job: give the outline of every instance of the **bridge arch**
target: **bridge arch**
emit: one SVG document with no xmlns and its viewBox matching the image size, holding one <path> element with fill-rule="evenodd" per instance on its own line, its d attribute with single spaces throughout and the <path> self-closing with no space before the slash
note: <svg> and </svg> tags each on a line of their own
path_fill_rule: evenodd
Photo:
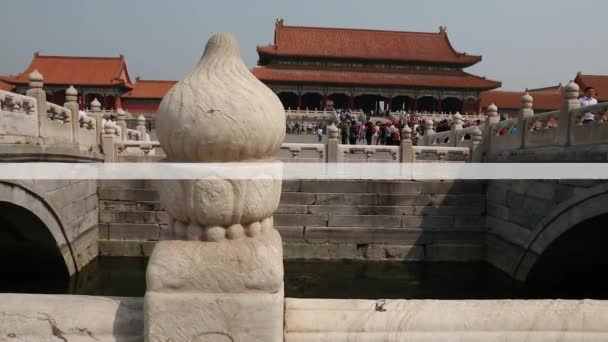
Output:
<svg viewBox="0 0 608 342">
<path fill-rule="evenodd" d="M 544 254 L 553 246 L 568 235 L 573 236 L 575 230 L 582 229 L 586 229 L 599 223 L 608 223 L 608 189 L 608 184 L 601 184 L 587 190 L 580 194 L 568 200 L 557 205 L 553 211 L 538 223 L 526 242 L 525 249 L 514 270 L 512 276 L 517 279 L 522 281 L 527 279 L 532 269 L 541 261 Z"/>
<path fill-rule="evenodd" d="M 32 264 L 37 268 L 25 271 L 38 272 L 61 272 L 61 275 L 69 276 L 78 270 L 74 253 L 60 218 L 50 205 L 39 195 L 33 191 L 21 185 L 0 180 L 0 255 L 4 261 L 13 262 L 17 264 Z"/>
</svg>

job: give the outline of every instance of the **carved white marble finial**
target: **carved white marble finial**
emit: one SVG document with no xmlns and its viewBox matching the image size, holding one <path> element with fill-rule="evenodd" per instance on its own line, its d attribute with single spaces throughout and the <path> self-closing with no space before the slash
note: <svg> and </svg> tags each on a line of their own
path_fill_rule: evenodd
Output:
<svg viewBox="0 0 608 342">
<path fill-rule="evenodd" d="M 65 95 L 68 96 L 76 96 L 78 95 L 78 91 L 72 86 L 74 85 L 70 85 L 70 87 L 66 89 Z"/>
<path fill-rule="evenodd" d="M 98 100 L 97 98 L 93 98 L 95 99 L 90 103 L 90 107 L 91 111 L 100 111 L 101 109 L 101 104 Z"/>
<path fill-rule="evenodd" d="M 533 97 L 528 93 L 526 93 L 522 96 L 521 101 L 521 108 L 524 109 L 531 109 L 533 106 Z"/>
<path fill-rule="evenodd" d="M 576 83 L 574 81 L 570 81 L 566 86 L 564 90 L 564 97 L 567 99 L 577 99 L 579 95 L 580 91 L 580 86 Z"/>
<path fill-rule="evenodd" d="M 498 111 L 498 107 L 493 103 L 487 107 L 487 115 L 490 116 L 496 116 Z"/>
<path fill-rule="evenodd" d="M 28 75 L 28 84 L 30 88 L 42 88 L 44 79 L 43 75 L 36 69 Z"/>
<path fill-rule="evenodd" d="M 162 100 L 158 113 L 158 138 L 169 160 L 184 162 L 223 162 L 270 158 L 275 156 L 284 140 L 285 130 L 285 114 L 282 104 L 276 95 L 253 75 L 243 62 L 235 38 L 228 34 L 217 34 L 210 39 L 199 62 L 185 79 L 177 83 Z"/>
<path fill-rule="evenodd" d="M 456 125 L 462 125 L 463 121 L 463 119 L 462 115 L 458 112 L 457 113 L 453 115 L 453 124 Z"/>
</svg>

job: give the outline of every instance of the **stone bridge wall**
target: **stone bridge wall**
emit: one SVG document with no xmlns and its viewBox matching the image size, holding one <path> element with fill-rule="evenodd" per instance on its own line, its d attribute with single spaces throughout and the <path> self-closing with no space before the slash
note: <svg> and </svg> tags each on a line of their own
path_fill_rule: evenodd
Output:
<svg viewBox="0 0 608 342">
<path fill-rule="evenodd" d="M 68 272 L 72 274 L 86 265 L 98 255 L 98 236 L 97 232 L 98 214 L 97 180 L 77 180 L 73 181 L 61 180 L 37 180 L 35 181 L 0 181 L 0 201 L 14 204 L 26 209 L 36 216 L 50 231 L 65 261 Z"/>
<path fill-rule="evenodd" d="M 608 189 L 605 182 L 594 180 L 497 180 L 488 183 L 487 196 L 487 225 L 488 229 L 487 248 L 487 258 L 490 263 L 517 278 L 524 279 L 544 250 L 558 237 L 567 230 L 588 219 L 602 214 L 607 211 L 601 200 Z"/>
<path fill-rule="evenodd" d="M 405 260 L 427 260 L 431 261 L 458 260 L 481 260 L 485 258 L 485 190 L 483 182 L 433 182 L 351 181 L 302 181 L 284 181 L 280 207 L 274 215 L 274 225 L 283 237 L 285 258 L 295 259 Z M 155 242 L 167 232 L 168 217 L 159 204 L 158 193 L 152 181 L 99 181 L 100 218 L 100 254 L 122 256 L 146 256 L 150 254 Z"/>
</svg>

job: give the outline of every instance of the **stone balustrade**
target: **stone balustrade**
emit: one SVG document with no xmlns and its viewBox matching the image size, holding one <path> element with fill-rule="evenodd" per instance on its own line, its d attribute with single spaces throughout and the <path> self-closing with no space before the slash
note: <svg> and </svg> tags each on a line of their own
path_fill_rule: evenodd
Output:
<svg viewBox="0 0 608 342">
<path fill-rule="evenodd" d="M 608 143 L 608 116 L 608 102 L 581 108 L 578 98 L 580 89 L 574 82 L 570 82 L 565 89 L 563 104 L 560 110 L 535 114 L 533 110 L 533 97 L 526 93 L 522 98 L 519 117 L 507 120 L 498 121 L 498 109 L 493 105 L 489 107 L 488 120 L 478 127 L 483 135 L 483 141 L 480 146 L 482 155 L 494 154 L 523 149 L 593 145 Z M 471 146 L 472 142 L 469 142 L 463 138 L 474 128 L 463 129 L 453 124 L 451 131 L 439 133 L 432 132 L 432 124 L 428 130 L 427 137 L 421 140 L 423 145 L 438 146 Z M 583 125 L 580 120 L 585 113 L 594 113 L 595 121 Z"/>
<path fill-rule="evenodd" d="M 38 137 L 39 133 L 39 127 L 37 113 L 37 101 L 35 98 L 5 91 L 0 91 L 0 135 L 3 141 L 7 141 L 7 137 Z"/>
<path fill-rule="evenodd" d="M 287 162 L 410 162 L 427 161 L 420 156 L 434 156 L 431 160 L 445 160 L 445 150 L 439 149 L 429 154 L 429 147 L 458 148 L 448 155 L 473 157 L 473 141 L 471 135 L 475 129 L 481 130 L 482 140 L 477 149 L 481 156 L 533 148 L 580 146 L 608 143 L 608 103 L 580 108 L 578 85 L 572 82 L 565 89 L 562 110 L 535 114 L 533 110 L 533 98 L 528 94 L 524 95 L 519 116 L 514 119 L 499 121 L 497 106 L 489 106 L 487 115 L 469 115 L 438 113 L 413 113 L 425 122 L 426 133 L 419 143 L 424 149 L 413 147 L 405 149 L 397 146 L 355 146 L 335 144 L 331 152 L 329 144 L 282 144 L 278 158 Z M 118 119 L 109 127 L 113 132 L 113 156 L 105 156 L 106 161 L 119 161 L 114 157 L 134 157 L 142 161 L 159 160 L 155 153 L 159 146 L 157 142 L 150 142 L 146 127 L 146 119 L 140 115 L 135 129 L 127 128 L 126 119 L 131 115 L 120 110 L 108 112 L 102 111 L 98 100 L 92 101 L 90 110 L 83 115 L 78 109 L 77 92 L 72 86 L 66 90 L 66 102 L 64 106 L 46 101 L 46 93 L 42 90 L 43 76 L 35 70 L 30 76 L 30 88 L 27 96 L 4 91 L 0 91 L 0 139 L 5 143 L 20 143 L 44 145 L 75 145 L 85 151 L 99 151 L 102 146 L 102 137 L 108 133 L 102 123 L 104 115 L 112 112 Z M 288 108 L 285 112 L 287 118 L 311 121 L 330 118 L 334 115 L 334 111 L 301 109 L 295 110 Z M 452 127 L 450 131 L 437 133 L 433 131 L 433 122 L 449 120 Z M 593 113 L 596 117 L 595 122 L 583 125 L 580 120 L 585 113 Z M 462 128 L 463 120 L 484 122 L 478 126 Z M 396 120 L 404 118 L 400 112 L 394 112 L 390 118 Z M 364 112 L 353 112 L 353 116 L 361 116 Z M 412 158 L 400 158 L 404 153 Z M 126 143 L 131 141 L 142 142 L 137 144 Z M 459 157 L 458 161 L 469 161 Z"/>
<path fill-rule="evenodd" d="M 284 162 L 298 163 L 309 162 L 328 162 L 333 163 L 337 162 L 352 163 L 408 163 L 441 161 L 446 162 L 466 162 L 471 161 L 473 145 L 472 139 L 464 146 L 412 146 L 411 132 L 403 134 L 404 138 L 400 146 L 376 145 L 344 145 L 337 143 L 337 139 L 333 140 L 330 133 L 330 138 L 326 144 L 283 143 L 277 158 Z M 466 132 L 473 134 L 473 129 Z M 329 129 L 335 128 L 332 124 Z"/>
<path fill-rule="evenodd" d="M 6 91 L 0 90 L 0 111 L 4 112 L 13 113 L 17 113 L 30 115 L 35 113 L 37 109 L 36 99 L 31 97 L 18 94 Z"/>
<path fill-rule="evenodd" d="M 43 89 L 43 76 L 36 70 L 29 75 L 29 88 L 26 92 L 26 96 L 4 91 L 0 92 L 0 140 L 6 144 L 23 144 L 35 146 L 51 146 L 89 152 L 99 152 L 100 141 L 98 134 L 100 125 L 93 116 L 79 114 L 78 95 L 77 90 L 72 86 L 65 90 L 66 101 L 64 105 L 46 102 L 46 93 Z"/>
</svg>

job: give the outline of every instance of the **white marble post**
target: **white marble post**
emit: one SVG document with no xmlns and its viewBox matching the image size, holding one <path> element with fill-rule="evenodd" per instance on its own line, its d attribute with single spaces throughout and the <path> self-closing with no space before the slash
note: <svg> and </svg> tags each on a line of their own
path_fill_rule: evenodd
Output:
<svg viewBox="0 0 608 342">
<path fill-rule="evenodd" d="M 104 154 L 104 162 L 109 163 L 114 163 L 116 160 L 116 154 L 114 144 L 115 144 L 116 136 L 115 124 L 110 121 L 106 121 L 103 128 L 101 131 L 102 132 L 101 145 L 102 151 Z"/>
<path fill-rule="evenodd" d="M 34 70 L 28 77 L 28 89 L 25 95 L 36 98 L 37 106 L 37 110 L 39 125 L 39 133 L 40 137 L 46 137 L 47 117 L 47 108 L 46 93 L 43 89 L 44 83 L 43 84 L 44 79 L 43 75 L 37 70 Z"/>
<path fill-rule="evenodd" d="M 482 133 L 483 134 L 482 139 L 482 154 L 489 152 L 493 133 L 493 125 L 499 122 L 500 118 L 498 114 L 498 107 L 493 103 L 487 107 L 486 119 L 484 123 L 484 129 Z"/>
<path fill-rule="evenodd" d="M 482 131 L 476 126 L 471 133 L 472 146 L 471 147 L 471 162 L 482 162 L 484 154 L 482 141 L 483 137 L 482 135 Z"/>
<path fill-rule="evenodd" d="M 121 128 L 120 129 L 120 133 L 119 131 L 121 141 L 127 141 L 128 139 L 127 134 L 128 132 L 126 118 L 126 113 L 123 109 L 118 109 L 117 112 L 117 116 L 116 125 Z"/>
<path fill-rule="evenodd" d="M 451 127 L 449 142 L 451 146 L 456 147 L 458 146 L 457 135 L 458 137 L 457 131 L 463 129 L 463 119 L 461 113 L 457 113 L 453 115 L 453 121 Z"/>
<path fill-rule="evenodd" d="M 147 271 L 147 290 L 145 298 L 145 335 L 148 342 L 232 341 L 237 342 L 270 342 L 283 340 L 283 266 L 281 237 L 273 227 L 272 215 L 278 206 L 281 193 L 280 171 L 278 177 L 267 179 L 222 179 L 222 175 L 208 179 L 163 181 L 159 184 L 160 200 L 170 217 L 170 227 L 174 241 L 162 241 L 157 244 L 150 258 Z M 201 163 L 242 163 L 240 167 L 266 174 L 272 174 L 280 164 L 274 160 L 284 139 L 285 131 L 285 114 L 281 102 L 273 92 L 254 77 L 243 62 L 235 39 L 229 34 L 217 34 L 209 40 L 202 58 L 189 75 L 173 87 L 160 104 L 158 115 L 158 139 L 170 162 Z"/>
<path fill-rule="evenodd" d="M 96 126 L 98 130 L 97 135 L 97 141 L 99 146 L 101 146 L 102 142 L 102 137 L 104 134 L 105 127 L 104 126 L 104 122 L 101 111 L 101 103 L 95 98 L 90 104 L 90 110 L 89 114 L 92 116 L 96 123 Z"/>
<path fill-rule="evenodd" d="M 412 137 L 412 131 L 410 127 L 406 124 L 402 130 L 401 134 L 400 153 L 400 163 L 412 163 L 414 160 L 414 155 Z"/>
<path fill-rule="evenodd" d="M 580 89 L 579 85 L 572 81 L 570 81 L 565 88 L 563 94 L 564 96 L 558 120 L 559 120 L 559 124 L 558 128 L 559 132 L 559 142 L 560 146 L 570 146 L 574 141 L 574 129 L 576 125 L 576 116 L 571 114 L 572 110 L 580 108 L 581 104 L 578 98 Z"/>
<path fill-rule="evenodd" d="M 327 129 L 328 140 L 326 145 L 327 153 L 326 151 L 327 157 L 327 163 L 335 163 L 342 162 L 343 156 L 340 152 L 339 142 L 338 138 L 339 134 L 339 130 L 333 122 Z"/>
<path fill-rule="evenodd" d="M 432 145 L 432 140 L 431 135 L 435 134 L 434 127 L 434 123 L 432 119 L 426 119 L 424 123 L 425 127 L 425 129 L 423 139 L 424 143 L 422 145 L 424 146 L 428 146 Z"/>
<path fill-rule="evenodd" d="M 138 116 L 136 129 L 140 134 L 140 140 L 143 141 L 150 140 L 147 137 L 146 120 L 142 113 L 141 115 Z"/>
<path fill-rule="evenodd" d="M 77 90 L 72 86 L 71 86 L 65 90 L 65 101 L 64 107 L 70 110 L 72 114 L 72 125 L 73 141 L 77 146 L 80 142 L 80 124 L 79 115 L 78 94 Z"/>
<path fill-rule="evenodd" d="M 527 125 L 527 118 L 534 115 L 533 104 L 533 98 L 528 92 L 522 96 L 521 100 L 520 109 L 517 126 L 517 134 L 521 136 L 520 143 L 520 148 L 525 148 L 525 141 L 529 128 Z"/>
</svg>

